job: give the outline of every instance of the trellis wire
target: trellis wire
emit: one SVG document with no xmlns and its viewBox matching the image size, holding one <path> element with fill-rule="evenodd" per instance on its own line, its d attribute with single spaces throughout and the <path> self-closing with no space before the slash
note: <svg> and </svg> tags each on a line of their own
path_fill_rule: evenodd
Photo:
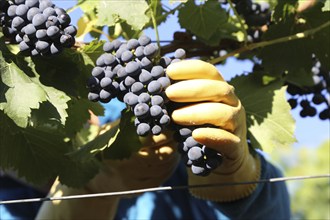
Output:
<svg viewBox="0 0 330 220">
<path fill-rule="evenodd" d="M 165 186 L 149 188 L 134 190 L 121 191 L 115 192 L 99 193 L 79 195 L 62 196 L 56 197 L 48 197 L 40 198 L 24 199 L 10 200 L 0 201 L 0 205 L 11 204 L 23 203 L 42 202 L 47 201 L 64 200 L 81 199 L 92 198 L 105 197 L 118 196 L 131 195 L 143 193 L 148 192 L 153 192 L 166 191 L 179 190 L 196 188 L 215 187 L 223 187 L 237 185 L 255 184 L 264 183 L 272 183 L 289 181 L 294 180 L 312 179 L 321 178 L 330 178 L 330 174 L 322 174 L 320 175 L 307 175 L 303 176 L 283 177 L 274 178 L 266 179 L 261 179 L 257 181 L 253 181 L 231 182 L 225 183 L 203 184 L 194 185 L 176 186 Z"/>
</svg>

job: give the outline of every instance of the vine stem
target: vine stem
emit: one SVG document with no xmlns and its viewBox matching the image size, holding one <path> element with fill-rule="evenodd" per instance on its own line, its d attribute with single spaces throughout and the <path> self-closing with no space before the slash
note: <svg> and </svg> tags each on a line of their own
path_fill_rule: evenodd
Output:
<svg viewBox="0 0 330 220">
<path fill-rule="evenodd" d="M 292 35 L 274 39 L 272 40 L 249 44 L 242 47 L 227 54 L 223 56 L 218 57 L 208 61 L 208 62 L 212 64 L 216 64 L 224 60 L 229 57 L 234 56 L 238 54 L 258 48 L 264 47 L 272 45 L 279 43 L 287 42 L 289 41 L 301 39 L 308 37 L 325 28 L 329 26 L 330 26 L 330 21 L 329 21 L 315 28 L 307 30 L 303 32 L 297 33 Z"/>
<path fill-rule="evenodd" d="M 158 28 L 157 23 L 154 12 L 158 11 L 157 10 L 157 5 L 159 4 L 155 3 L 153 8 L 152 5 L 152 0 L 150 0 L 150 2 L 151 14 L 152 23 L 155 31 L 157 44 L 158 48 L 160 48 L 160 40 Z M 160 50 L 157 52 L 160 53 Z M 158 53 L 157 55 L 159 55 Z"/>
<path fill-rule="evenodd" d="M 244 22 L 243 22 L 241 17 L 238 13 L 232 1 L 233 0 L 227 0 L 231 9 L 234 13 L 234 14 L 238 21 L 241 27 L 242 32 L 243 30 L 244 40 L 244 45 L 246 45 L 248 41 L 248 36 L 247 31 L 246 31 Z"/>
</svg>

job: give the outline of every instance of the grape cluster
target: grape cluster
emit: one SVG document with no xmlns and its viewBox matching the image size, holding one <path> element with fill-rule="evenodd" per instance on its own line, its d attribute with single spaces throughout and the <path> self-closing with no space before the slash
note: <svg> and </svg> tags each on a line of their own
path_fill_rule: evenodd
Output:
<svg viewBox="0 0 330 220">
<path fill-rule="evenodd" d="M 70 25 L 71 19 L 64 9 L 56 6 L 49 0 L 20 0 L 8 1 L 0 0 L 0 24 L 3 30 L 4 35 L 12 41 L 18 43 L 21 53 L 28 56 L 33 56 L 42 55 L 40 56 L 54 55 L 60 53 L 63 49 L 72 47 L 75 43 L 75 37 L 77 30 L 75 26 Z"/>
<path fill-rule="evenodd" d="M 293 84 L 289 83 L 287 90 L 291 97 L 288 100 L 289 103 L 292 109 L 295 109 L 299 105 L 301 106 L 300 115 L 302 117 L 313 117 L 317 115 L 321 120 L 325 120 L 330 119 L 330 99 L 329 95 L 330 91 L 330 72 L 322 68 L 320 61 L 314 56 L 313 58 L 314 64 L 311 70 L 313 77 L 314 85 L 310 87 L 299 87 Z M 316 106 L 320 106 L 322 105 L 326 106 L 318 113 Z"/>
<path fill-rule="evenodd" d="M 257 42 L 261 41 L 261 37 L 263 33 L 262 28 L 262 26 L 266 25 L 267 26 L 269 25 L 271 20 L 271 16 L 270 5 L 266 2 L 260 2 L 249 0 L 233 0 L 234 6 L 238 14 L 244 18 L 245 22 L 248 26 L 247 35 L 248 33 L 248 41 L 251 42 Z M 229 3 L 225 0 L 220 0 L 218 1 L 223 4 L 227 4 Z"/>
<path fill-rule="evenodd" d="M 223 158 L 220 153 L 197 142 L 192 136 L 192 131 L 196 128 L 192 127 L 181 127 L 176 130 L 175 134 L 175 139 L 179 142 L 178 150 L 181 155 L 184 162 L 187 166 L 191 168 L 192 173 L 202 176 L 207 176 L 210 172 L 218 167 L 221 163 Z"/>
<path fill-rule="evenodd" d="M 182 49 L 177 49 L 174 53 L 174 58 L 165 57 L 158 58 L 159 50 L 158 46 L 147 36 L 143 35 L 136 39 L 131 39 L 125 42 L 121 41 L 117 39 L 110 42 L 106 42 L 103 47 L 104 53 L 97 58 L 96 65 L 92 71 L 92 75 L 88 80 L 87 85 L 89 89 L 88 100 L 96 102 L 109 103 L 114 97 L 126 104 L 128 109 L 134 113 L 135 117 L 134 123 L 136 127 L 136 131 L 139 136 L 145 136 L 149 134 L 158 135 L 163 131 L 165 127 L 176 130 L 180 133 L 181 130 L 171 122 L 170 114 L 175 103 L 169 101 L 164 92 L 167 87 L 172 83 L 170 79 L 166 74 L 166 69 L 169 64 L 180 61 L 185 58 L 185 51 Z M 190 145 L 183 149 L 179 148 L 183 158 L 188 158 L 185 163 L 191 167 L 193 172 L 199 175 L 207 175 L 220 161 L 216 164 L 211 158 L 220 157 L 217 153 L 198 144 L 192 137 L 190 132 Z M 181 138 L 177 138 L 181 146 L 186 145 L 188 140 L 184 139 L 185 135 Z M 201 158 L 198 158 L 197 152 L 199 148 Z"/>
</svg>

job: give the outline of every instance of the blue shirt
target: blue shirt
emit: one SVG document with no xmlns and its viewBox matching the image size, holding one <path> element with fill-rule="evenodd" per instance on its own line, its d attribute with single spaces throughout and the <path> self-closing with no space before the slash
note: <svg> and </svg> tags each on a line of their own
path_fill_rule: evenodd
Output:
<svg viewBox="0 0 330 220">
<path fill-rule="evenodd" d="M 121 200 L 115 219 L 122 220 L 146 220 L 150 219 L 161 220 L 175 219 L 176 220 L 198 220 L 205 219 L 209 220 L 232 219 L 262 219 L 269 220 L 273 219 L 280 220 L 290 219 L 290 205 L 288 192 L 284 182 L 278 182 L 276 183 L 264 183 L 258 184 L 257 188 L 249 197 L 233 202 L 223 203 L 219 203 L 198 199 L 190 195 L 189 190 L 181 190 L 158 192 L 151 192 L 145 193 L 140 196 L 133 198 Z M 263 156 L 259 155 L 261 159 L 261 179 L 268 179 L 282 176 L 281 172 L 271 164 L 266 161 Z M 177 186 L 187 185 L 187 174 L 184 165 L 180 165 L 174 174 L 164 185 Z"/>
</svg>

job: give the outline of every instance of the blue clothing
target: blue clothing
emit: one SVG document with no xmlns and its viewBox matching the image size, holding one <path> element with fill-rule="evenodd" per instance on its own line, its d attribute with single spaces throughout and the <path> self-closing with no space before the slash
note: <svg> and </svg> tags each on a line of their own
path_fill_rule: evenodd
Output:
<svg viewBox="0 0 330 220">
<path fill-rule="evenodd" d="M 284 182 L 266 183 L 259 184 L 253 194 L 248 197 L 235 202 L 221 203 L 212 202 L 198 199 L 190 195 L 188 190 L 181 190 L 158 192 L 148 192 L 138 197 L 121 200 L 115 220 L 133 220 L 144 219 L 166 220 L 170 219 L 181 220 L 200 220 L 205 219 L 209 220 L 236 219 L 248 219 L 283 220 L 290 219 L 290 209 L 289 196 Z M 177 186 L 187 185 L 187 175 L 184 165 L 180 165 L 174 174 L 164 185 Z M 281 172 L 275 167 L 266 161 L 260 154 L 262 167 L 261 179 L 267 179 L 282 176 Z"/>
</svg>

